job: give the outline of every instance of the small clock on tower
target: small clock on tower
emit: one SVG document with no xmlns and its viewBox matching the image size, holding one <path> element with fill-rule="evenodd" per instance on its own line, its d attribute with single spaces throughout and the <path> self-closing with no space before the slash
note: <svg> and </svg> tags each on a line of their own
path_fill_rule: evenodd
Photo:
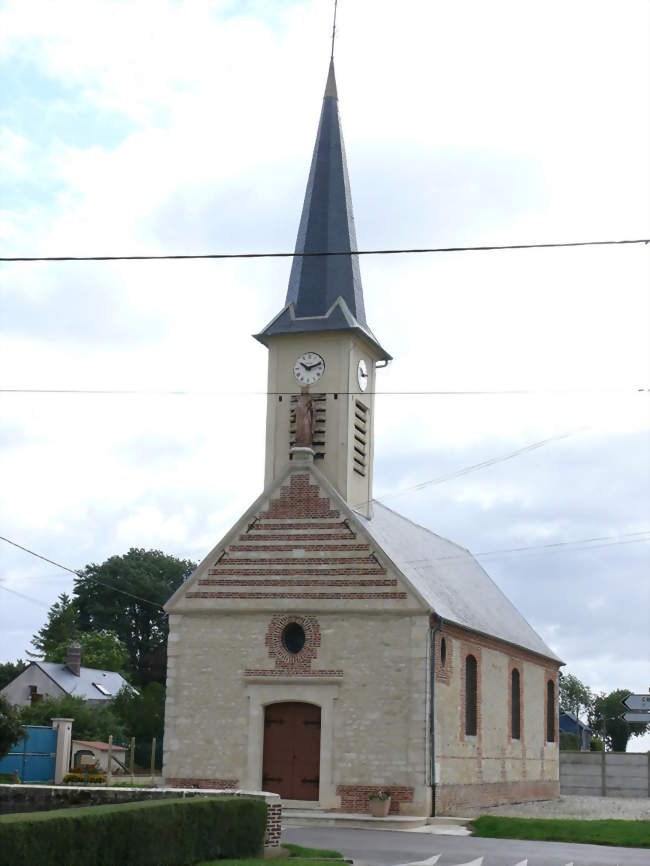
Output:
<svg viewBox="0 0 650 866">
<path fill-rule="evenodd" d="M 325 363 L 323 358 L 315 352 L 307 351 L 300 356 L 295 363 L 293 371 L 296 379 L 301 385 L 311 385 L 318 381 L 324 373 L 325 369 Z"/>
</svg>

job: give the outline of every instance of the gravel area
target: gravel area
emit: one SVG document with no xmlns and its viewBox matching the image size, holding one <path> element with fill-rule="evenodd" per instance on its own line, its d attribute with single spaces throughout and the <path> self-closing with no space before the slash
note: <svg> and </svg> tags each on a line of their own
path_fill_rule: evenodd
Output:
<svg viewBox="0 0 650 866">
<path fill-rule="evenodd" d="M 564 795 L 558 800 L 539 801 L 499 806 L 470 811 L 464 817 L 475 817 L 481 814 L 520 817 L 555 818 L 600 819 L 604 818 L 625 819 L 639 819 L 650 820 L 650 798 L 622 798 L 572 795 Z"/>
</svg>

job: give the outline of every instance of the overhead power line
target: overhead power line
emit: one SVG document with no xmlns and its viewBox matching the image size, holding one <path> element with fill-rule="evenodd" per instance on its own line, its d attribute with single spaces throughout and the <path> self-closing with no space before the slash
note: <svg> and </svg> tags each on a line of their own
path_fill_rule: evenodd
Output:
<svg viewBox="0 0 650 866">
<path fill-rule="evenodd" d="M 574 550 L 589 550 L 612 546 L 650 541 L 650 528 L 639 532 L 627 533 L 616 535 L 602 536 L 536 545 L 530 545 L 517 547 L 475 552 L 469 551 L 473 557 L 500 556 L 528 552 L 552 552 L 565 550 L 570 547 Z M 465 558 L 465 553 L 438 557 L 407 560 L 409 564 L 425 566 L 430 563 Z"/>
<path fill-rule="evenodd" d="M 36 388 L 4 387 L 0 386 L 0 393 L 9 394 L 42 395 L 145 396 L 188 396 L 193 397 L 218 396 L 222 397 L 257 396 L 297 396 L 295 391 L 235 391 L 168 389 L 129 389 L 109 388 L 105 389 L 85 388 Z M 650 393 L 650 388 L 646 387 L 615 388 L 539 389 L 443 390 L 364 392 L 365 397 L 404 396 L 522 396 L 539 394 L 544 395 L 601 394 L 627 394 Z M 358 391 L 320 391 L 312 393 L 325 396 L 360 396 Z"/>
<path fill-rule="evenodd" d="M 149 599 L 144 598 L 116 587 L 99 579 L 83 573 L 82 571 L 73 569 L 34 551 L 4 536 L 0 536 L 0 541 L 3 541 L 31 555 L 56 567 L 72 574 L 77 577 L 85 579 L 103 586 L 115 592 L 129 597 L 140 602 L 162 609 L 162 605 Z"/>
<path fill-rule="evenodd" d="M 509 453 L 491 458 L 486 460 L 411 486 L 400 489 L 376 498 L 379 502 L 394 498 L 451 480 L 491 466 L 496 464 L 510 460 L 554 442 L 559 441 L 590 429 L 586 426 L 581 428 L 537 441 Z M 367 504 L 372 500 L 368 500 L 353 506 L 357 508 Z"/>
<path fill-rule="evenodd" d="M 72 256 L 68 255 L 52 256 L 1 256 L 0 262 L 69 262 L 92 261 L 154 261 L 158 260 L 237 259 L 329 257 L 335 256 L 392 255 L 447 253 L 562 248 L 643 244 L 650 244 L 650 238 L 605 240 L 491 245 L 437 247 L 419 248 L 394 248 L 347 251 L 297 252 L 258 252 L 224 253 L 173 254 Z"/>
</svg>

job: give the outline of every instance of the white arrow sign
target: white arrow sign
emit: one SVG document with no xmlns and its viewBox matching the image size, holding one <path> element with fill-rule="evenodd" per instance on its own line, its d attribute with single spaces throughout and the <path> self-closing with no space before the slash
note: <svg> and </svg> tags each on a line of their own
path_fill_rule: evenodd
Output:
<svg viewBox="0 0 650 866">
<path fill-rule="evenodd" d="M 645 710 L 650 711 L 650 694 L 629 694 L 622 702 L 627 709 L 633 711 Z"/>
<path fill-rule="evenodd" d="M 626 722 L 633 723 L 650 723 L 650 711 L 646 712 L 629 712 L 624 714 L 624 718 Z"/>
</svg>

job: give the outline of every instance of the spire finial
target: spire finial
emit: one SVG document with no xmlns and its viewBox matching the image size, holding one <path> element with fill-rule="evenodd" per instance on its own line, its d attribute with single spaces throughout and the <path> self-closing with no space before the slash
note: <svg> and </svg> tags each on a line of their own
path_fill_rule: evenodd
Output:
<svg viewBox="0 0 650 866">
<path fill-rule="evenodd" d="M 334 0 L 334 11 L 332 32 L 331 49 L 331 56 L 330 60 L 333 61 L 336 30 L 336 24 L 337 4 L 338 0 Z"/>
</svg>

